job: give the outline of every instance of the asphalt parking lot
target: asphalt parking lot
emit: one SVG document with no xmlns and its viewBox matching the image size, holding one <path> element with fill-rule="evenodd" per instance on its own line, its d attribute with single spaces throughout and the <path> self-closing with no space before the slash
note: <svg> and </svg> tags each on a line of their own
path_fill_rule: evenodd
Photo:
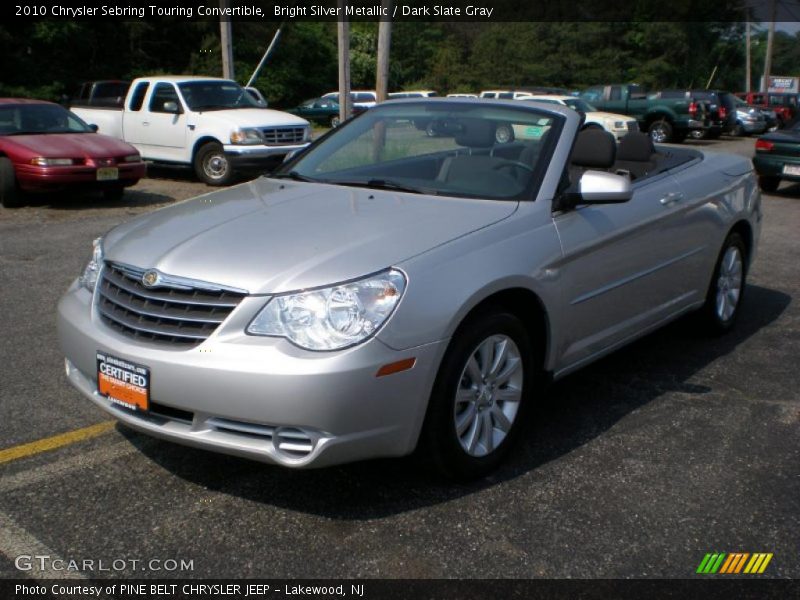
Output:
<svg viewBox="0 0 800 600">
<path fill-rule="evenodd" d="M 555 384 L 540 405 L 512 459 L 490 479 L 468 486 L 444 483 L 421 471 L 413 460 L 381 460 L 316 471 L 295 472 L 161 442 L 112 425 L 60 447 L 0 463 L 0 577 L 53 576 L 53 571 L 18 571 L 13 562 L 18 555 L 46 554 L 68 560 L 129 561 L 124 568 L 87 576 L 189 577 L 551 578 L 692 577 L 706 552 L 765 552 L 775 554 L 764 576 L 800 578 L 800 307 L 800 185 L 783 185 L 776 194 L 764 196 L 765 223 L 737 330 L 714 340 L 699 336 L 684 319 Z M 108 417 L 67 385 L 54 327 L 56 302 L 88 258 L 91 240 L 131 216 L 211 190 L 185 172 L 160 170 L 128 192 L 120 204 L 92 196 L 37 200 L 31 207 L 0 211 L 0 332 L 0 451 L 108 421 Z M 687 142 L 688 146 L 752 155 L 753 139 L 726 139 L 716 142 Z M 193 569 L 165 571 L 130 564 L 130 560 L 193 561 Z"/>
</svg>

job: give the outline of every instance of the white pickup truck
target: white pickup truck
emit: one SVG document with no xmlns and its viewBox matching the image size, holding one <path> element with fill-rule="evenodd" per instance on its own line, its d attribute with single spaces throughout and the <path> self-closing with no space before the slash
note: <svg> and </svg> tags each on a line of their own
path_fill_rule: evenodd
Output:
<svg viewBox="0 0 800 600">
<path fill-rule="evenodd" d="M 237 172 L 257 169 L 266 170 L 277 165 L 289 153 L 306 147 L 311 139 L 311 127 L 308 121 L 291 114 L 261 107 L 243 88 L 233 81 L 215 78 L 190 76 L 155 76 L 136 79 L 131 83 L 122 107 L 99 107 L 73 106 L 71 110 L 101 133 L 122 139 L 137 148 L 144 159 L 156 162 L 192 165 L 198 177 L 209 185 L 226 185 L 232 182 Z"/>
</svg>

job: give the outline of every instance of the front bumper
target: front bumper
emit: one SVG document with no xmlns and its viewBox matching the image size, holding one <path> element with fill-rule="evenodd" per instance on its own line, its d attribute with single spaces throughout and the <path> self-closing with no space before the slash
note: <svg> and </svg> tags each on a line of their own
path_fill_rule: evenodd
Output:
<svg viewBox="0 0 800 600">
<path fill-rule="evenodd" d="M 209 339 L 189 350 L 137 341 L 106 326 L 94 311 L 91 294 L 74 283 L 58 305 L 58 331 L 70 382 L 89 399 L 122 422 L 139 431 L 182 444 L 290 467 L 318 467 L 370 458 L 409 454 L 415 447 L 445 341 L 396 352 L 375 338 L 357 347 L 331 353 L 307 352 L 282 339 L 248 336 L 243 333 L 246 324 L 265 302 L 265 297 L 247 297 Z M 97 392 L 96 371 L 97 350 L 151 368 L 150 398 L 153 405 L 150 413 L 134 412 L 113 403 Z M 375 377 L 380 366 L 415 356 L 413 369 L 382 377 Z"/>
<path fill-rule="evenodd" d="M 255 145 L 251 146 L 227 144 L 223 146 L 226 156 L 234 168 L 238 170 L 255 169 L 266 167 L 270 167 L 280 163 L 288 153 L 306 148 L 310 142 L 305 142 L 300 144 L 294 144 L 277 146 Z"/>
<path fill-rule="evenodd" d="M 132 186 L 145 176 L 147 165 L 143 162 L 137 163 L 119 163 L 112 166 L 118 169 L 118 179 L 98 181 L 97 174 L 98 166 L 86 165 L 42 167 L 28 164 L 15 164 L 15 174 L 20 187 L 27 191 L 55 191 L 70 188 L 92 188 L 101 189 L 118 186 Z"/>
</svg>

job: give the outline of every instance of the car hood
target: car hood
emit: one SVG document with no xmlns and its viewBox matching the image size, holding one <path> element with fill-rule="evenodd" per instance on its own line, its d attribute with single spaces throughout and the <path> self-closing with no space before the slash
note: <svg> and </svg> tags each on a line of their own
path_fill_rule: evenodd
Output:
<svg viewBox="0 0 800 600">
<path fill-rule="evenodd" d="M 243 109 L 215 110 L 202 111 L 203 119 L 216 121 L 232 126 L 233 128 L 252 127 L 301 126 L 309 125 L 306 120 L 287 112 L 263 108 L 245 108 Z"/>
<path fill-rule="evenodd" d="M 444 243 L 508 217 L 517 209 L 518 202 L 450 198 L 261 178 L 251 182 L 196 198 L 144 215 L 111 231 L 104 240 L 105 259 L 142 268 L 155 268 L 165 273 L 247 290 L 251 293 L 270 294 L 320 286 L 356 278 L 387 268 Z"/>
<path fill-rule="evenodd" d="M 10 136 L 3 138 L 4 145 L 16 146 L 18 151 L 26 152 L 35 157 L 58 158 L 89 157 L 95 158 L 127 155 L 137 153 L 133 147 L 123 141 L 104 135 L 92 133 L 74 134 L 39 134 Z"/>
</svg>

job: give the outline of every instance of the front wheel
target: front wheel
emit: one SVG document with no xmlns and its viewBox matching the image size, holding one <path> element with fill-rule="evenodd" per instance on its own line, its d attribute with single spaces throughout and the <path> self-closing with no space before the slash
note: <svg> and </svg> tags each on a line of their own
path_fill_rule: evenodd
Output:
<svg viewBox="0 0 800 600">
<path fill-rule="evenodd" d="M 331 128 L 335 128 L 339 126 L 340 124 L 340 117 L 336 115 L 330 117 L 330 126 Z"/>
<path fill-rule="evenodd" d="M 648 133 L 654 143 L 667 143 L 673 140 L 673 126 L 667 121 L 662 119 L 651 123 L 648 129 Z"/>
<path fill-rule="evenodd" d="M 498 144 L 504 144 L 512 142 L 515 138 L 513 128 L 509 125 L 505 124 L 501 124 L 496 127 L 495 134 L 495 139 Z"/>
<path fill-rule="evenodd" d="M 202 181 L 211 186 L 222 186 L 230 184 L 234 179 L 233 169 L 229 159 L 225 154 L 222 145 L 215 142 L 204 144 L 197 152 L 194 161 L 194 168 L 197 175 Z"/>
<path fill-rule="evenodd" d="M 423 460 L 430 461 L 447 477 L 464 480 L 483 476 L 498 466 L 510 449 L 519 429 L 522 415 L 527 407 L 526 394 L 530 388 L 533 369 L 531 344 L 524 326 L 516 316 L 501 310 L 483 312 L 463 325 L 453 338 L 444 358 L 435 383 L 417 453 Z"/>
<path fill-rule="evenodd" d="M 5 157 L 0 157 L 0 205 L 6 208 L 15 208 L 21 206 L 23 202 L 22 192 L 18 189 L 14 168 L 11 160 Z"/>
<path fill-rule="evenodd" d="M 725 241 L 719 255 L 708 290 L 705 303 L 700 314 L 708 330 L 715 334 L 721 334 L 731 330 L 738 316 L 746 281 L 746 247 L 740 234 L 736 232 L 731 232 Z"/>
</svg>

